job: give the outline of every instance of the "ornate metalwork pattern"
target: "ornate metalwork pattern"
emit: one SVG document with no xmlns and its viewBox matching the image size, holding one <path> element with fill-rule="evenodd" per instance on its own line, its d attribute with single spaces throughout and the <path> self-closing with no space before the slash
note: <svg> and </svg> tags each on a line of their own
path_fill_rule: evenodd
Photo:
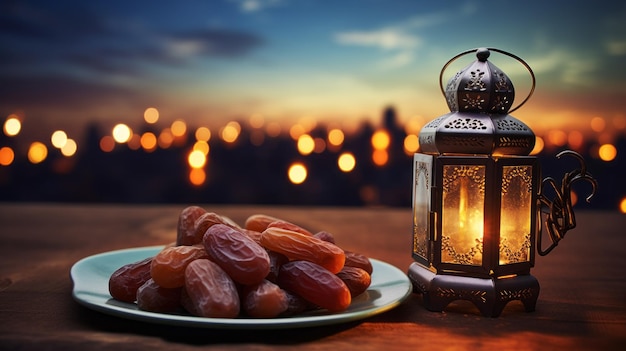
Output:
<svg viewBox="0 0 626 351">
<path fill-rule="evenodd" d="M 507 301 L 525 299 L 533 298 L 535 295 L 534 289 L 530 288 L 524 288 L 519 290 L 502 290 L 499 292 L 498 299 L 501 301 Z"/>
<path fill-rule="evenodd" d="M 465 98 L 461 100 L 466 104 L 462 107 L 465 109 L 480 110 L 482 110 L 485 99 L 480 97 L 482 96 L 480 95 L 475 96 L 477 97 L 473 97 L 468 94 L 465 94 Z"/>
<path fill-rule="evenodd" d="M 527 166 L 521 166 L 519 167 L 503 167 L 502 188 L 502 193 L 506 194 L 508 191 L 510 185 L 513 180 L 519 180 L 525 187 L 527 192 L 532 192 L 532 179 L 531 168 Z"/>
<path fill-rule="evenodd" d="M 458 118 L 453 120 L 446 123 L 445 128 L 460 129 L 470 129 L 477 130 L 477 129 L 484 130 L 488 128 L 483 122 L 478 119 L 470 118 Z"/>
<path fill-rule="evenodd" d="M 498 142 L 497 146 L 501 148 L 507 147 L 524 148 L 530 148 L 530 142 L 528 138 L 522 137 L 500 137 L 499 139 L 498 137 Z"/>
<path fill-rule="evenodd" d="M 485 139 L 480 137 L 470 137 L 462 136 L 463 137 L 444 135 L 440 137 L 441 141 L 441 145 L 448 145 L 466 147 L 483 147 L 485 144 Z"/>
<path fill-rule="evenodd" d="M 426 129 L 434 129 L 438 128 L 441 123 L 449 116 L 445 115 L 443 116 L 441 116 L 431 121 L 423 127 Z"/>
<path fill-rule="evenodd" d="M 497 130 L 512 131 L 527 131 L 528 129 L 527 127 L 520 123 L 509 119 L 500 119 L 496 121 L 495 125 Z"/>
<path fill-rule="evenodd" d="M 497 112 L 506 113 L 512 103 L 513 102 L 509 100 L 507 96 L 502 96 L 498 95 L 493 99 L 492 104 L 491 111 L 493 112 Z"/>
<path fill-rule="evenodd" d="M 452 260 L 451 259 L 452 263 L 458 264 L 471 265 L 475 264 L 474 259 L 478 253 L 482 254 L 482 250 L 483 244 L 481 240 L 477 239 L 475 241 L 475 246 L 471 247 L 469 251 L 465 252 L 458 252 L 455 248 L 451 243 L 451 236 L 442 236 L 442 251 L 446 252 Z"/>
<path fill-rule="evenodd" d="M 458 299 L 467 300 L 472 302 L 485 303 L 487 298 L 487 292 L 480 290 L 456 290 L 452 288 L 446 288 L 438 287 L 435 291 L 438 297 L 449 299 Z"/>
<path fill-rule="evenodd" d="M 462 177 L 466 177 L 474 182 L 479 188 L 480 194 L 484 195 L 485 189 L 485 179 L 484 172 L 481 170 L 485 167 L 481 166 L 457 166 L 453 167 L 444 167 L 443 182 L 442 188 L 444 192 L 450 192 L 453 185 L 456 180 Z"/>
<path fill-rule="evenodd" d="M 485 73 L 479 69 L 474 70 L 476 71 L 471 71 L 470 73 L 470 77 L 466 84 L 464 88 L 464 90 L 471 91 L 485 91 L 486 89 L 486 85 L 482 80 Z"/>
<path fill-rule="evenodd" d="M 509 92 L 512 90 L 509 84 L 508 85 L 507 77 L 503 72 L 496 69 L 495 68 L 492 72 L 495 83 L 494 85 L 495 89 L 495 92 Z"/>
<path fill-rule="evenodd" d="M 524 240 L 519 248 L 511 248 L 506 238 L 502 238 L 500 242 L 500 257 L 504 257 L 507 264 L 520 262 L 524 262 L 528 261 L 528 254 L 532 245 L 531 240 L 530 234 L 524 235 Z"/>
<path fill-rule="evenodd" d="M 557 154 L 557 158 L 567 155 L 574 157 L 579 161 L 580 168 L 565 174 L 561 182 L 560 189 L 553 178 L 549 177 L 543 179 L 539 195 L 539 202 L 543 208 L 539 209 L 546 212 L 545 225 L 551 239 L 552 243 L 545 251 L 542 247 L 542 227 L 540 226 L 538 231 L 537 250 L 539 254 L 543 256 L 548 254 L 558 243 L 565 235 L 568 231 L 576 227 L 576 222 L 571 199 L 571 188 L 573 184 L 583 180 L 591 184 L 592 192 L 586 199 L 587 203 L 594 195 L 597 188 L 597 181 L 592 175 L 587 172 L 585 161 L 581 155 L 571 150 L 567 150 Z M 545 194 L 545 187 L 550 186 L 555 193 L 555 198 L 551 200 Z"/>
</svg>

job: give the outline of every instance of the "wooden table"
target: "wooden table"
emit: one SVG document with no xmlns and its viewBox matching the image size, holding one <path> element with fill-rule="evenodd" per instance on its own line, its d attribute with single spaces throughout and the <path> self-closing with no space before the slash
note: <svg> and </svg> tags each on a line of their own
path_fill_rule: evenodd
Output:
<svg viewBox="0 0 626 351">
<path fill-rule="evenodd" d="M 430 312 L 423 308 L 420 295 L 413 294 L 404 303 L 392 310 L 364 320 L 337 325 L 288 330 L 262 331 L 213 330 L 177 327 L 134 321 L 103 314 L 84 307 L 71 299 L 72 282 L 69 275 L 70 267 L 81 258 L 98 253 L 117 249 L 165 244 L 174 240 L 178 214 L 183 205 L 146 206 L 36 204 L 0 204 L 0 349 L 108 350 L 153 349 L 185 350 L 203 348 L 264 350 L 268 349 L 329 350 L 352 349 L 367 350 L 468 349 L 521 350 L 525 349 L 564 350 L 618 349 L 626 344 L 626 216 L 618 213 L 598 212 L 582 212 L 577 214 L 578 225 L 548 257 L 538 257 L 532 273 L 540 282 L 541 290 L 536 312 L 526 313 L 518 301 L 510 302 L 499 318 L 482 317 L 474 306 L 462 302 L 454 303 L 443 313 Z M 311 208 L 289 207 L 215 206 L 205 205 L 207 210 L 225 215 L 240 223 L 253 213 L 265 213 L 297 223 L 314 231 L 325 230 L 332 232 L 341 246 L 387 262 L 405 271 L 411 262 L 411 209 L 369 208 Z"/>
</svg>

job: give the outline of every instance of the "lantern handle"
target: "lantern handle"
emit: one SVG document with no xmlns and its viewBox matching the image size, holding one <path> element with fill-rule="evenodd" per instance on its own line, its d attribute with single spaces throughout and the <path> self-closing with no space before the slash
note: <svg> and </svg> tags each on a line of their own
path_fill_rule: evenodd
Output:
<svg viewBox="0 0 626 351">
<path fill-rule="evenodd" d="M 565 174 L 561 182 L 560 189 L 557 185 L 556 181 L 550 177 L 543 179 L 538 196 L 538 221 L 537 226 L 538 236 L 536 245 L 538 253 L 542 256 L 544 256 L 551 252 L 558 244 L 568 231 L 576 227 L 576 223 L 571 196 L 571 188 L 574 183 L 582 180 L 590 183 L 592 187 L 591 194 L 585 199 L 588 203 L 594 195 L 598 186 L 596 180 L 591 174 L 587 172 L 585 161 L 581 155 L 571 150 L 565 150 L 556 155 L 557 158 L 567 155 L 575 157 L 580 162 L 580 168 Z M 549 234 L 552 243 L 545 249 L 542 248 L 542 226 L 541 222 L 542 212 L 545 212 L 545 227 Z M 549 185 L 555 193 L 555 198 L 551 200 L 546 197 L 544 188 Z"/>
<path fill-rule="evenodd" d="M 511 53 L 495 48 L 485 48 L 488 50 L 497 52 L 510 57 L 516 60 L 522 64 L 526 68 L 530 74 L 532 81 L 532 85 L 530 90 L 526 98 L 513 108 L 512 108 L 507 112 L 511 113 L 518 109 L 528 101 L 533 94 L 535 89 L 536 83 L 536 79 L 534 73 L 529 65 L 521 58 Z M 443 85 L 443 75 L 447 67 L 453 62 L 460 57 L 470 53 L 474 53 L 481 48 L 475 48 L 473 49 L 467 50 L 458 54 L 449 60 L 442 68 L 439 77 L 439 81 L 440 89 L 445 98 L 446 94 Z"/>
</svg>

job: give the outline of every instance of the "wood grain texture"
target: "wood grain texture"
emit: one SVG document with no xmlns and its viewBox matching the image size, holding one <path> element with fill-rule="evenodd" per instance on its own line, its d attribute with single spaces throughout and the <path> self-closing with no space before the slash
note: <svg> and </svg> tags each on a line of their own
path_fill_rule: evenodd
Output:
<svg viewBox="0 0 626 351">
<path fill-rule="evenodd" d="M 606 212 L 582 212 L 577 215 L 578 227 L 569 233 L 550 256 L 538 257 L 531 273 L 539 279 L 541 290 L 536 312 L 525 313 L 520 302 L 511 302 L 499 318 L 484 318 L 473 305 L 456 301 L 443 313 L 429 312 L 422 307 L 420 295 L 413 295 L 397 308 L 365 320 L 339 325 L 290 330 L 258 331 L 209 330 L 155 325 L 108 316 L 80 306 L 71 297 L 70 267 L 81 258 L 97 253 L 124 248 L 168 244 L 175 240 L 178 215 L 183 206 L 173 205 L 151 206 L 32 204 L 0 204 L 0 349 L 127 350 L 173 349 L 180 350 L 203 348 L 268 350 L 272 349 L 325 350 L 331 349 L 388 350 L 494 349 L 501 350 L 566 349 L 570 350 L 613 349 L 626 343 L 626 215 Z M 287 220 L 313 231 L 325 230 L 333 233 L 340 246 L 389 263 L 405 271 L 411 262 L 411 212 L 404 208 L 333 208 L 226 206 L 202 205 L 206 209 L 229 217 L 241 224 L 250 214 L 263 213 Z"/>
</svg>

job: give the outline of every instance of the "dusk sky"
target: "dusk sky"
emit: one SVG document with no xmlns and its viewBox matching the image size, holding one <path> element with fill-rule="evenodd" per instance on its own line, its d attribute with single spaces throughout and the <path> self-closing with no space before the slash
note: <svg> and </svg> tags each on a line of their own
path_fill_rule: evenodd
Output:
<svg viewBox="0 0 626 351">
<path fill-rule="evenodd" d="M 589 129 L 589 121 L 596 116 L 605 118 L 610 131 L 612 121 L 624 121 L 626 108 L 626 3 L 617 1 L 478 1 L 352 0 L 332 1 L 310 0 L 207 0 L 149 1 L 7 0 L 0 4 L 0 112 L 2 119 L 15 112 L 24 116 L 24 133 L 49 133 L 55 129 L 75 130 L 88 121 L 98 121 L 107 126 L 120 121 L 138 125 L 147 107 L 157 107 L 164 123 L 180 118 L 197 125 L 219 126 L 229 120 L 261 113 L 268 120 L 294 121 L 304 116 L 338 123 L 368 119 L 377 123 L 385 106 L 395 106 L 401 121 L 418 115 L 429 121 L 449 111 L 439 90 L 438 79 L 442 66 L 457 53 L 476 47 L 496 47 L 521 57 L 531 66 L 537 78 L 536 92 L 527 104 L 513 114 L 537 131 L 555 127 Z M 531 78 L 523 66 L 507 57 L 493 52 L 489 60 L 506 72 L 515 85 L 518 102 L 526 96 Z M 449 69 L 448 77 L 476 58 L 469 54 Z"/>
</svg>

